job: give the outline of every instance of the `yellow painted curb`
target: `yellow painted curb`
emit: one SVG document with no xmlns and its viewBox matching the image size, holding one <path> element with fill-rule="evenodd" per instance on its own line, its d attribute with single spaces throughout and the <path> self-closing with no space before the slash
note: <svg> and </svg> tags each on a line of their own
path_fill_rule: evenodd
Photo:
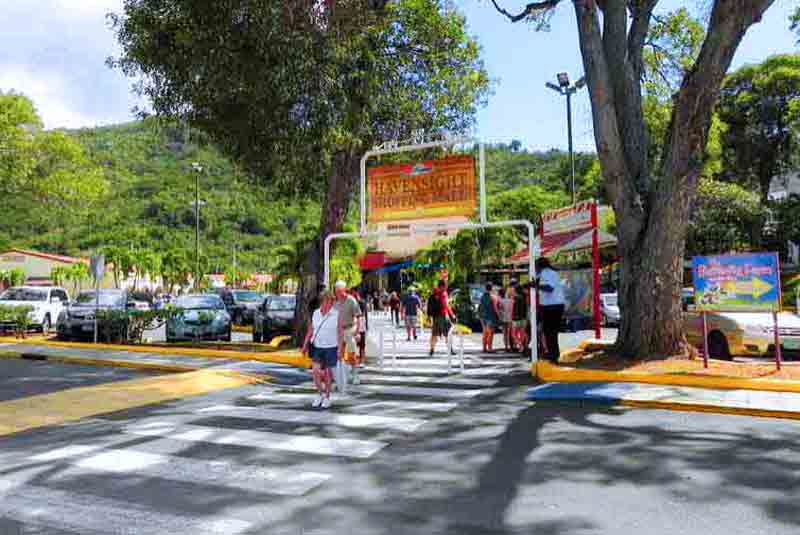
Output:
<svg viewBox="0 0 800 535">
<path fill-rule="evenodd" d="M 35 345 L 42 345 L 64 348 L 134 352 L 215 358 L 234 360 L 248 360 L 284 364 L 300 368 L 311 369 L 311 360 L 298 351 L 256 352 L 186 348 L 177 347 L 173 348 L 159 346 L 98 344 L 75 342 L 63 342 L 48 340 L 29 341 L 25 340 L 20 340 L 15 343 Z"/>
<path fill-rule="evenodd" d="M 291 336 L 277 336 L 270 341 L 268 345 L 271 347 L 276 349 L 279 348 L 282 343 L 293 340 Z"/>
<path fill-rule="evenodd" d="M 800 393 L 800 382 L 775 380 L 704 376 L 680 374 L 655 374 L 621 371 L 581 370 L 561 367 L 540 360 L 531 369 L 531 373 L 540 380 L 544 382 L 580 383 L 587 382 L 630 382 L 661 385 L 696 387 L 725 390 L 738 389 L 747 390 Z"/>
<path fill-rule="evenodd" d="M 639 408 L 658 409 L 665 410 L 689 412 L 699 412 L 742 416 L 746 416 L 800 420 L 800 413 L 787 411 L 754 409 L 684 403 L 649 401 L 621 400 L 620 405 Z"/>
<path fill-rule="evenodd" d="M 250 325 L 233 325 L 232 327 L 232 331 L 234 332 L 243 333 L 252 333 L 254 328 Z"/>
<path fill-rule="evenodd" d="M 0 436 L 51 425 L 57 425 L 107 413 L 204 394 L 215 391 L 258 383 L 256 378 L 237 373 L 202 370 L 187 373 L 122 381 L 65 390 L 48 394 L 26 397 L 0 403 Z"/>
</svg>

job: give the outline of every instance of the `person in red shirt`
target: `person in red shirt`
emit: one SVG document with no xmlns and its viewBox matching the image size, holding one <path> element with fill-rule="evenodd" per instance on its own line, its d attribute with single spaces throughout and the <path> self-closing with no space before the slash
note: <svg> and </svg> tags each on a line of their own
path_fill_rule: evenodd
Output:
<svg viewBox="0 0 800 535">
<path fill-rule="evenodd" d="M 448 345 L 448 335 L 452 325 L 451 321 L 455 322 L 455 316 L 449 305 L 449 298 L 445 281 L 438 282 L 438 287 L 434 290 L 428 301 L 427 313 L 432 322 L 432 333 L 430 345 L 430 356 L 433 356 L 438 339 L 443 336 L 446 346 Z"/>
</svg>

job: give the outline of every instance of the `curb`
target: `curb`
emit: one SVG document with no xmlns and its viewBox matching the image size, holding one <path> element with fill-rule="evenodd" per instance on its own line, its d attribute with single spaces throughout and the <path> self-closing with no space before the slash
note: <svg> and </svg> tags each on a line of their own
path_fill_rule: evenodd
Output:
<svg viewBox="0 0 800 535">
<path fill-rule="evenodd" d="M 255 361 L 289 365 L 294 367 L 307 369 L 311 369 L 311 360 L 298 351 L 251 352 L 224 350 L 215 350 L 188 348 L 171 348 L 160 346 L 137 345 L 93 344 L 77 342 L 64 342 L 45 340 L 19 340 L 14 343 L 33 345 L 40 345 L 78 350 L 82 349 L 148 353 L 196 357 L 217 358 L 231 360 Z"/>
<path fill-rule="evenodd" d="M 547 362 L 539 361 L 531 368 L 531 374 L 542 382 L 565 383 L 637 383 L 672 386 L 696 387 L 723 390 L 745 390 L 779 392 L 800 393 L 800 382 L 794 381 L 788 381 L 708 376 L 670 374 L 652 374 L 636 372 L 591 370 L 582 370 L 560 367 Z"/>
<path fill-rule="evenodd" d="M 685 412 L 697 412 L 756 417 L 800 420 L 800 413 L 787 411 L 739 408 L 698 404 L 649 401 L 621 400 L 619 404 L 624 406 Z"/>
</svg>

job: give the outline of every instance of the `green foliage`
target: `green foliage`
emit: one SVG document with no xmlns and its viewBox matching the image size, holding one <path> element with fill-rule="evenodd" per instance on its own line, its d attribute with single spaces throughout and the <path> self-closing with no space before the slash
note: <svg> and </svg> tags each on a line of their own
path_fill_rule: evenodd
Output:
<svg viewBox="0 0 800 535">
<path fill-rule="evenodd" d="M 16 306 L 0 305 L 0 322 L 6 322 L 11 323 L 14 327 L 15 335 L 18 337 L 24 338 L 27 331 L 31 324 L 31 319 L 30 314 L 33 312 L 34 308 L 28 305 L 22 306 Z"/>
<path fill-rule="evenodd" d="M 759 201 L 758 195 L 734 184 L 705 179 L 699 184 L 690 222 L 686 245 L 687 256 L 745 251 L 758 247 L 756 230 L 762 227 L 766 217 L 766 211 Z"/>
<path fill-rule="evenodd" d="M 668 101 L 680 86 L 685 74 L 691 67 L 699 54 L 706 33 L 703 24 L 693 16 L 687 8 L 682 7 L 674 11 L 659 15 L 654 15 L 643 52 L 644 70 L 644 89 L 647 95 L 655 96 L 661 102 Z"/>
<path fill-rule="evenodd" d="M 781 249 L 785 249 L 787 241 L 791 241 L 796 244 L 800 244 L 800 216 L 800 196 L 793 194 L 786 198 L 771 202 L 769 208 L 773 219 L 775 235 L 774 242 Z"/>
<path fill-rule="evenodd" d="M 798 143 L 798 123 L 800 108 L 800 54 L 774 55 L 760 64 L 742 67 L 727 78 L 723 86 L 718 106 L 719 117 L 726 125 L 722 138 L 722 152 L 728 172 L 723 174 L 723 178 L 759 191 L 762 202 L 766 202 L 772 179 L 795 166 Z"/>
<path fill-rule="evenodd" d="M 0 283 L 4 284 L 8 286 L 19 286 L 24 284 L 26 278 L 24 270 L 21 268 L 14 268 L 6 270 L 0 270 Z"/>
<path fill-rule="evenodd" d="M 562 189 L 546 189 L 537 185 L 528 185 L 493 195 L 488 200 L 488 212 L 492 220 L 527 220 L 537 225 L 545 211 L 570 205 L 570 195 Z M 527 242 L 528 238 L 526 229 L 520 228 L 515 230 L 523 242 Z"/>
</svg>

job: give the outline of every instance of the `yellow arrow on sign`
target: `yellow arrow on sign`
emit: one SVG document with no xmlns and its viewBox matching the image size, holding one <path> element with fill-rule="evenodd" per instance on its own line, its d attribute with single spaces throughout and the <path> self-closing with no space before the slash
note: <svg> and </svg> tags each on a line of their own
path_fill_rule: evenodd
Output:
<svg viewBox="0 0 800 535">
<path fill-rule="evenodd" d="M 754 298 L 758 299 L 759 297 L 773 289 L 773 285 L 763 281 L 761 279 L 754 277 L 752 280 L 753 288 L 752 293 Z"/>
</svg>

